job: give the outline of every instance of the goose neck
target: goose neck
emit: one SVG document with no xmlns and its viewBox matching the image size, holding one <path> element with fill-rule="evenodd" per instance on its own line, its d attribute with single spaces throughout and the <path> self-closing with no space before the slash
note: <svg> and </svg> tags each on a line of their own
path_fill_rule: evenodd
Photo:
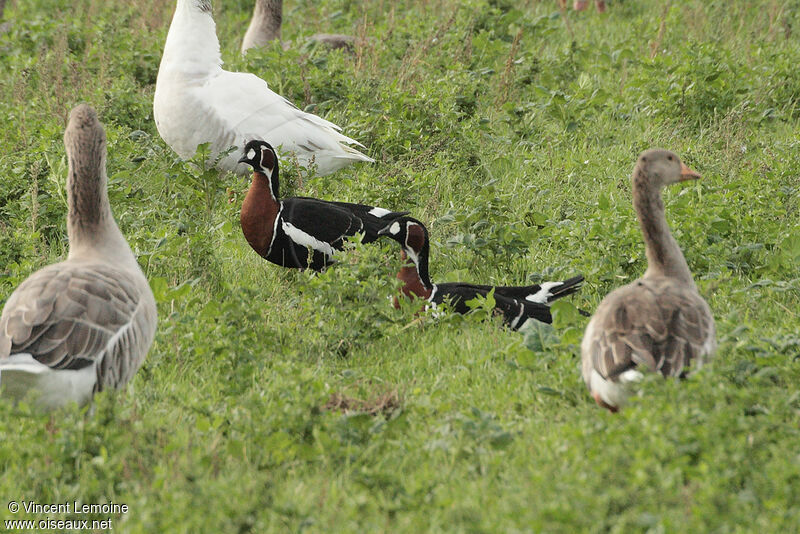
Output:
<svg viewBox="0 0 800 534">
<path fill-rule="evenodd" d="M 397 278 L 405 283 L 401 289 L 406 296 L 413 294 L 420 298 L 428 299 L 431 295 L 433 287 L 428 276 L 427 268 L 427 264 L 420 265 L 420 261 L 419 256 L 410 256 L 405 250 L 401 250 L 401 257 L 404 262 L 403 266 L 398 273 Z"/>
<path fill-rule="evenodd" d="M 260 37 L 260 41 L 266 42 L 280 38 L 281 34 L 282 14 L 282 0 L 256 0 L 253 17 L 247 33 L 254 32 Z"/>
<path fill-rule="evenodd" d="M 168 69 L 189 74 L 205 73 L 220 69 L 222 64 L 219 42 L 216 33 L 216 27 L 210 9 L 210 3 L 206 11 L 202 0 L 179 0 L 168 32 L 161 64 L 161 69 Z"/>
<path fill-rule="evenodd" d="M 677 279 L 694 287 L 694 282 L 686 260 L 677 242 L 672 235 L 665 214 L 665 209 L 660 189 L 650 184 L 642 172 L 637 170 L 633 182 L 633 200 L 645 244 L 648 268 L 644 276 L 663 276 Z"/>
</svg>

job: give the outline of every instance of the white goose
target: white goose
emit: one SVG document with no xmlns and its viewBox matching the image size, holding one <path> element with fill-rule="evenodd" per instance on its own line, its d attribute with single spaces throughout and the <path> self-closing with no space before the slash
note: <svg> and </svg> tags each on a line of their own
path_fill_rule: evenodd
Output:
<svg viewBox="0 0 800 534">
<path fill-rule="evenodd" d="M 687 180 L 699 179 L 700 175 L 683 164 L 677 155 L 665 150 L 652 149 L 641 154 L 632 175 L 633 199 L 645 243 L 648 267 L 643 277 L 612 292 L 604 298 L 588 325 L 581 346 L 583 379 L 598 405 L 615 413 L 623 404 L 628 394 L 628 384 L 641 378 L 640 367 L 669 376 L 683 376 L 689 363 L 698 367 L 716 351 L 715 323 L 709 306 L 699 294 L 686 261 L 667 224 L 661 190 L 664 186 Z"/>
<path fill-rule="evenodd" d="M 320 175 L 329 174 L 355 161 L 374 161 L 346 144 L 361 145 L 354 140 L 341 134 L 338 126 L 315 115 L 301 111 L 289 101 L 269 89 L 266 82 L 252 74 L 226 71 L 221 68 L 222 62 L 210 0 L 179 0 L 168 34 L 158 74 L 154 100 L 154 118 L 161 137 L 182 159 L 191 158 L 200 144 L 210 142 L 212 157 L 233 146 L 241 147 L 251 139 L 265 140 L 285 153 L 294 154 L 302 165 L 309 165 L 313 160 Z M 221 169 L 247 174 L 248 166 L 237 163 L 241 153 L 230 153 L 218 163 Z"/>
<path fill-rule="evenodd" d="M 124 386 L 141 365 L 153 340 L 157 322 L 156 304 L 148 283 L 113 217 L 108 201 L 107 190 L 105 133 L 92 107 L 82 104 L 72 110 L 64 138 L 69 166 L 67 185 L 69 254 L 66 261 L 48 266 L 34 273 L 11 294 L 0 317 L 0 393 L 18 400 L 32 393 L 32 401 L 42 408 L 52 409 L 74 402 L 81 404 L 88 402 L 96 391 Z"/>
</svg>

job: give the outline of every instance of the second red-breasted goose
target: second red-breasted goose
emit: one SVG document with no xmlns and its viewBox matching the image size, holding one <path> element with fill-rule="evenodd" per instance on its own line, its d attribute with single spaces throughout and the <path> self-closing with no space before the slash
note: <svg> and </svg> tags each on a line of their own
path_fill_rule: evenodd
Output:
<svg viewBox="0 0 800 534">
<path fill-rule="evenodd" d="M 526 286 L 496 286 L 462 283 L 461 282 L 432 284 L 428 273 L 429 241 L 427 229 L 421 222 L 410 217 L 403 216 L 398 218 L 379 231 L 379 235 L 385 235 L 401 244 L 401 253 L 404 260 L 410 260 L 401 269 L 397 276 L 405 285 L 400 289 L 405 296 L 414 295 L 436 304 L 449 300 L 453 310 L 462 314 L 471 311 L 466 302 L 478 296 L 486 296 L 493 288 L 496 308 L 503 315 L 505 324 L 515 330 L 521 327 L 530 318 L 547 323 L 552 322 L 549 304 L 554 300 L 573 293 L 579 289 L 584 279 L 580 274 L 562 282 L 548 282 Z"/>
<path fill-rule="evenodd" d="M 378 238 L 378 231 L 390 221 L 409 212 L 395 212 L 379 207 L 350 203 L 328 201 L 306 197 L 294 197 L 280 200 L 278 159 L 273 147 L 264 141 L 254 140 L 246 144 L 243 157 L 238 161 L 253 166 L 252 184 L 243 202 L 240 220 L 244 236 L 255 251 L 270 262 L 289 268 L 309 268 L 320 271 L 334 262 L 335 250 L 342 250 L 345 238 L 360 233 L 364 233 L 363 242 L 372 242 Z"/>
</svg>

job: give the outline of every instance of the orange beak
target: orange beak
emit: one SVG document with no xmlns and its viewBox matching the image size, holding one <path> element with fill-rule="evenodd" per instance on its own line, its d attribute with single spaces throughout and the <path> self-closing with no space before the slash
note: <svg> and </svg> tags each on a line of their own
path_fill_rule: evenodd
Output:
<svg viewBox="0 0 800 534">
<path fill-rule="evenodd" d="M 680 181 L 695 180 L 701 178 L 700 174 L 687 166 L 681 161 L 681 176 Z"/>
</svg>

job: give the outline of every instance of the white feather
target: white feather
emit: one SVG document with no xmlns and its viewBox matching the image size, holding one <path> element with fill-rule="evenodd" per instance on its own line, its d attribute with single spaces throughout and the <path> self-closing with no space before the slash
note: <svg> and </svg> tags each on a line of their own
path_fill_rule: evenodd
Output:
<svg viewBox="0 0 800 534">
<path fill-rule="evenodd" d="M 213 157 L 233 146 L 241 148 L 245 140 L 260 139 L 295 155 L 301 164 L 307 166 L 313 161 L 320 175 L 329 174 L 355 161 L 374 161 L 346 144 L 360 144 L 339 132 L 338 126 L 315 115 L 303 112 L 283 97 L 270 90 L 266 82 L 253 74 L 223 71 L 215 25 L 210 13 L 201 11 L 192 0 L 179 0 L 168 34 L 157 79 L 154 101 L 154 116 L 159 133 L 166 143 L 182 158 L 187 159 L 194 155 L 199 144 L 209 142 Z M 234 152 L 224 157 L 217 165 L 222 169 L 246 174 L 250 168 L 238 162 L 239 156 Z"/>
<path fill-rule="evenodd" d="M 605 403 L 613 407 L 621 407 L 625 402 L 629 394 L 629 392 L 624 384 L 604 379 L 595 369 L 591 369 L 590 389 L 593 393 L 597 393 Z"/>
<path fill-rule="evenodd" d="M 311 248 L 324 254 L 329 257 L 333 256 L 335 251 L 329 243 L 318 240 L 313 236 L 296 227 L 289 222 L 283 221 L 282 226 L 283 231 L 289 236 L 292 241 L 302 246 L 311 247 Z"/>
<path fill-rule="evenodd" d="M 378 207 L 374 207 L 368 212 L 369 214 L 380 218 L 390 213 L 391 213 L 391 211 L 383 208 Z"/>
<path fill-rule="evenodd" d="M 97 379 L 95 366 L 91 365 L 79 370 L 53 369 L 35 360 L 30 354 L 24 353 L 10 355 L 7 359 L 0 360 L 0 395 L 18 400 L 26 398 L 42 408 L 51 410 L 72 402 L 82 405 L 90 400 Z"/>
<path fill-rule="evenodd" d="M 544 304 L 547 304 L 550 297 L 552 297 L 551 289 L 558 286 L 563 285 L 563 282 L 544 282 L 540 285 L 540 289 L 536 293 L 532 293 L 526 296 L 525 299 L 532 302 Z"/>
</svg>

